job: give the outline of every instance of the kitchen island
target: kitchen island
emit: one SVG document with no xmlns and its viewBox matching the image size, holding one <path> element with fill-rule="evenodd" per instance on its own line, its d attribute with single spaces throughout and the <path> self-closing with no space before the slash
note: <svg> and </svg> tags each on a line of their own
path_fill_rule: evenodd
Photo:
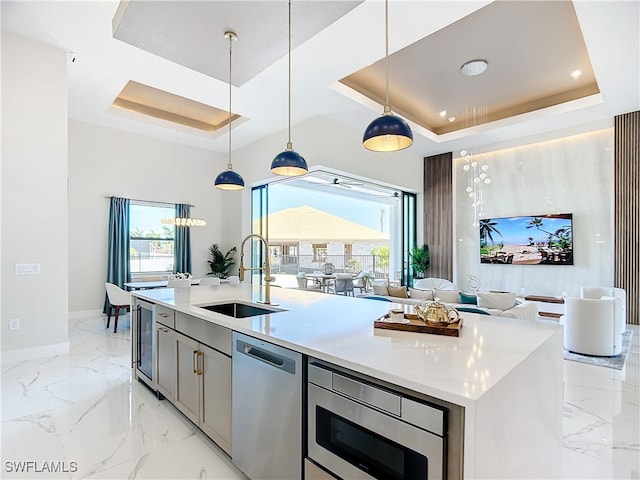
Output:
<svg viewBox="0 0 640 480">
<path fill-rule="evenodd" d="M 437 399 L 447 404 L 459 406 L 463 414 L 463 478 L 558 478 L 560 474 L 560 445 L 562 414 L 562 328 L 556 325 L 468 313 L 464 313 L 461 337 L 455 337 L 374 329 L 373 322 L 387 312 L 391 303 L 277 288 L 272 289 L 272 301 L 281 312 L 244 318 L 236 318 L 206 310 L 203 305 L 235 301 L 254 303 L 261 299 L 262 289 L 241 284 L 173 289 L 163 289 L 134 292 L 133 296 L 231 330 L 265 341 L 373 378 L 423 397 Z"/>
</svg>

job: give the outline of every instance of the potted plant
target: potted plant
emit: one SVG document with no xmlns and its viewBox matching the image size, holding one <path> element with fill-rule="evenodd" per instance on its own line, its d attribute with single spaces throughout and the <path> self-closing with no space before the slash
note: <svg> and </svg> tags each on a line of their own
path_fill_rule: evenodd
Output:
<svg viewBox="0 0 640 480">
<path fill-rule="evenodd" d="M 425 272 L 430 266 L 430 258 L 429 249 L 428 245 L 424 244 L 423 246 L 414 245 L 410 253 L 410 257 L 414 278 L 424 278 Z"/>
<path fill-rule="evenodd" d="M 223 255 L 217 244 L 212 244 L 209 249 L 209 256 L 212 258 L 208 261 L 211 271 L 208 275 L 214 275 L 222 279 L 228 277 L 230 268 L 234 265 L 235 261 L 232 254 L 236 252 L 236 247 L 234 247 L 229 250 Z"/>
</svg>

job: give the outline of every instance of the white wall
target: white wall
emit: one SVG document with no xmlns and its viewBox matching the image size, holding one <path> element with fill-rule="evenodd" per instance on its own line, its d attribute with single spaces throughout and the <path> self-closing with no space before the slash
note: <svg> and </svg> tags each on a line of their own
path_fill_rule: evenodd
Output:
<svg viewBox="0 0 640 480">
<path fill-rule="evenodd" d="M 2 354 L 4 362 L 20 358 L 21 351 L 58 353 L 68 350 L 68 315 L 67 286 L 68 282 L 67 209 L 67 55 L 64 51 L 18 35 L 2 29 L 2 249 L 2 322 Z M 40 275 L 15 275 L 15 264 L 36 263 L 40 265 Z M 20 329 L 9 331 L 9 319 L 20 319 Z"/>
<path fill-rule="evenodd" d="M 69 124 L 69 303 L 70 311 L 77 311 L 101 309 L 104 298 L 104 283 L 106 279 L 107 235 L 109 204 L 108 195 L 151 201 L 192 204 L 191 216 L 207 220 L 207 226 L 191 228 L 192 260 L 192 275 L 200 278 L 209 271 L 207 250 L 212 243 L 218 243 L 223 251 L 230 249 L 234 238 L 224 219 L 224 194 L 213 186 L 215 176 L 227 165 L 224 156 L 212 152 L 127 133 L 83 122 L 71 120 Z"/>
<path fill-rule="evenodd" d="M 540 265 L 496 265 L 480 263 L 478 227 L 472 226 L 474 215 L 470 200 L 465 191 L 467 179 L 462 167 L 464 161 L 461 157 L 455 160 L 454 186 L 456 210 L 455 223 L 456 233 L 455 283 L 463 291 L 466 287 L 469 275 L 476 275 L 481 281 L 481 290 L 506 290 L 519 293 L 522 287 L 527 295 L 579 295 L 580 285 L 613 285 L 614 264 L 613 251 L 613 128 L 477 155 L 473 159 L 488 166 L 492 183 L 483 189 L 485 205 L 483 218 L 488 218 L 555 213 L 573 213 L 574 266 Z"/>
</svg>

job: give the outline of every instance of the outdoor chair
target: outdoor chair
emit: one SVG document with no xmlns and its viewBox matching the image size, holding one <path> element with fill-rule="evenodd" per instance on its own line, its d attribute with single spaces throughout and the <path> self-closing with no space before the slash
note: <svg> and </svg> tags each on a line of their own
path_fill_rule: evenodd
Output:
<svg viewBox="0 0 640 480">
<path fill-rule="evenodd" d="M 335 281 L 334 290 L 335 294 L 343 294 L 347 296 L 353 296 L 354 292 L 353 291 L 353 277 L 349 274 L 337 274 Z"/>
</svg>

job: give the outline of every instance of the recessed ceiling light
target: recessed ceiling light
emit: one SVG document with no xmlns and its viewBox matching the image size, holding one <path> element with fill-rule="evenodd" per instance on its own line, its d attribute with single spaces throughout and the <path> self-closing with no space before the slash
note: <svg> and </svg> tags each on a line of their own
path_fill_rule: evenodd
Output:
<svg viewBox="0 0 640 480">
<path fill-rule="evenodd" d="M 448 111 L 444 110 L 439 113 L 440 117 L 444 118 L 446 116 L 447 112 Z"/>
<path fill-rule="evenodd" d="M 583 73 L 579 70 L 575 70 L 569 75 L 575 80 L 577 80 L 582 74 Z"/>
<path fill-rule="evenodd" d="M 450 116 L 449 118 L 448 116 L 448 121 L 452 123 L 453 122 L 457 119 L 456 118 L 455 116 Z"/>
<path fill-rule="evenodd" d="M 467 62 L 462 65 L 460 69 L 461 73 L 466 76 L 476 76 L 481 74 L 487 70 L 488 64 L 487 60 L 481 59 L 475 59 Z"/>
</svg>

